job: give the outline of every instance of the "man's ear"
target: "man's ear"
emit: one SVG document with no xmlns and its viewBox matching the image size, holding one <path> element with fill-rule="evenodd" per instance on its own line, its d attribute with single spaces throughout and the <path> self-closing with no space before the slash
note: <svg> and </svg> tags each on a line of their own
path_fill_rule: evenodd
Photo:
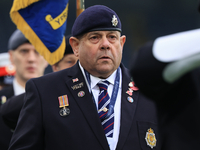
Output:
<svg viewBox="0 0 200 150">
<path fill-rule="evenodd" d="M 9 50 L 8 52 L 10 57 L 9 56 L 10 61 L 12 64 L 13 66 L 14 64 L 13 58 L 14 56 L 13 55 L 14 51 L 13 50 Z"/>
<path fill-rule="evenodd" d="M 80 43 L 79 39 L 78 39 L 74 37 L 70 37 L 69 42 L 71 46 L 76 57 L 80 56 L 79 55 L 79 43 Z"/>
<path fill-rule="evenodd" d="M 53 71 L 53 72 L 57 72 L 58 70 L 57 64 L 56 66 L 55 64 L 51 66 Z"/>
<path fill-rule="evenodd" d="M 120 38 L 120 43 L 123 51 L 123 47 L 124 45 L 126 40 L 126 36 L 124 35 L 123 34 Z"/>
</svg>

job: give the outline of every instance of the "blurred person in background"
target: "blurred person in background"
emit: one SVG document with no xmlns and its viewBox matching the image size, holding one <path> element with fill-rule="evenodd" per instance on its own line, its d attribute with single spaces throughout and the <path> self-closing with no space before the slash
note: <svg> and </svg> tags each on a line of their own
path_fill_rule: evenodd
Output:
<svg viewBox="0 0 200 150">
<path fill-rule="evenodd" d="M 69 43 L 69 39 L 71 35 L 67 35 L 65 39 L 66 39 L 66 45 L 65 52 L 63 57 L 60 61 L 53 65 L 52 64 L 52 68 L 53 72 L 59 71 L 64 69 L 72 67 L 75 63 L 76 65 L 76 63 L 78 59 L 74 54 L 70 44 Z"/>
<path fill-rule="evenodd" d="M 16 71 L 12 85 L 4 88 L 0 91 L 0 97 L 2 102 L 0 105 L 1 105 L 7 101 L 7 99 L 25 92 L 25 85 L 26 83 L 29 79 L 39 77 L 43 75 L 46 68 L 48 64 L 46 60 L 36 51 L 34 47 L 24 36 L 21 31 L 17 29 L 13 33 L 10 38 L 8 42 L 8 51 L 10 56 L 10 60 L 13 66 L 15 67 Z M 2 119 L 2 117 L 0 117 L 0 149 L 3 150 L 7 150 L 12 134 L 11 130 L 5 125 Z"/>
<path fill-rule="evenodd" d="M 8 86 L 12 85 L 13 80 L 15 72 L 15 68 L 14 67 L 11 63 L 9 58 L 9 54 L 6 52 L 2 53 L 0 53 L 0 90 L 5 87 Z"/>
<path fill-rule="evenodd" d="M 2 105 L 0 110 L 0 114 L 1 114 L 3 119 L 5 123 L 10 129 L 14 130 L 17 124 L 18 118 L 22 107 L 24 102 L 24 97 L 25 93 L 21 94 L 16 96 L 14 96 L 7 100 L 7 102 Z M 77 61 L 78 59 L 74 54 L 72 49 L 69 43 L 70 34 L 65 38 L 66 40 L 66 45 L 65 52 L 63 57 L 60 61 L 53 65 L 52 64 L 52 69 L 54 72 L 62 70 L 68 68 L 72 67 Z"/>
<path fill-rule="evenodd" d="M 137 86 L 143 94 L 155 101 L 157 106 L 160 132 L 162 140 L 162 150 L 200 150 L 200 129 L 199 131 L 200 123 L 200 28 L 186 31 L 164 36 L 156 38 L 153 42 L 149 42 L 142 46 L 138 51 L 134 53 L 132 60 L 131 74 Z"/>
</svg>

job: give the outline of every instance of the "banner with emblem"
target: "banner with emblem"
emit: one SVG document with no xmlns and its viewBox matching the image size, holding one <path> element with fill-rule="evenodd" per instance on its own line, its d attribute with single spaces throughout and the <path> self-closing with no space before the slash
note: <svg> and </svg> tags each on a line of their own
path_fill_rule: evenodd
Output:
<svg viewBox="0 0 200 150">
<path fill-rule="evenodd" d="M 35 47 L 38 52 L 47 60 L 50 65 L 54 64 L 60 60 L 63 56 L 65 49 L 65 36 L 64 36 L 67 25 L 68 9 L 68 1 L 70 0 L 14 0 L 13 3 L 10 13 L 10 16 L 12 20 L 17 27 L 25 36 Z"/>
</svg>

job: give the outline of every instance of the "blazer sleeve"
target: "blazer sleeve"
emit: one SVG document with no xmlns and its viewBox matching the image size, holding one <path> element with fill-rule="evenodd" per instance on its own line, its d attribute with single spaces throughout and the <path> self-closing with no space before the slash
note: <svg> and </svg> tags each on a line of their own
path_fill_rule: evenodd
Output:
<svg viewBox="0 0 200 150">
<path fill-rule="evenodd" d="M 2 116 L 4 122 L 10 129 L 14 130 L 17 124 L 18 118 L 21 110 L 24 103 L 24 97 L 25 93 L 19 95 L 15 96 L 14 96 L 7 100 L 6 103 L 4 103 L 1 107 L 0 112 Z"/>
<path fill-rule="evenodd" d="M 43 146 L 43 140 L 44 132 L 42 126 L 42 111 L 40 99 L 39 94 L 37 88 L 32 79 L 27 82 L 26 87 L 25 102 L 20 113 L 19 119 L 14 133 L 11 140 L 9 150 L 23 150 L 27 149 L 32 150 L 40 150 L 44 149 Z"/>
<path fill-rule="evenodd" d="M 130 71 L 134 81 L 137 87 L 138 86 L 140 90 L 140 91 L 149 97 L 155 99 L 159 98 L 158 99 L 166 93 L 166 92 L 170 87 L 170 85 L 163 79 L 162 74 L 163 68 L 168 64 L 159 61 L 153 56 L 152 52 L 153 42 L 149 42 L 138 50 L 138 51 L 134 53 L 132 61 L 132 66 Z"/>
</svg>

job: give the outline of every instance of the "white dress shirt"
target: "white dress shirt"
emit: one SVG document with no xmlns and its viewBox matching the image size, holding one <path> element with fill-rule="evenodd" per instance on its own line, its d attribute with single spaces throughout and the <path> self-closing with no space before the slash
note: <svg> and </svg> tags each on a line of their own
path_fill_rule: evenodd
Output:
<svg viewBox="0 0 200 150">
<path fill-rule="evenodd" d="M 14 77 L 13 84 L 14 94 L 15 96 L 20 94 L 25 93 L 25 88 L 20 85 L 16 80 Z"/>
<path fill-rule="evenodd" d="M 122 86 L 121 88 L 122 82 L 122 77 L 121 68 L 120 71 L 120 77 L 119 88 L 117 97 L 114 108 L 114 127 L 113 136 L 112 138 L 108 137 L 107 136 L 107 140 L 109 144 L 111 150 L 115 150 L 118 142 L 120 127 L 121 109 L 121 96 Z M 98 96 L 100 91 L 98 86 L 97 84 L 101 79 L 97 77 L 90 75 L 91 83 L 91 85 L 89 85 L 83 68 L 79 61 L 79 65 L 86 81 L 88 88 L 91 93 L 91 90 L 94 97 L 97 108 L 98 108 Z M 108 87 L 108 93 L 111 98 L 112 94 L 112 93 L 117 70 L 113 72 L 113 74 L 106 79 L 102 79 L 110 82 L 110 83 Z"/>
</svg>

